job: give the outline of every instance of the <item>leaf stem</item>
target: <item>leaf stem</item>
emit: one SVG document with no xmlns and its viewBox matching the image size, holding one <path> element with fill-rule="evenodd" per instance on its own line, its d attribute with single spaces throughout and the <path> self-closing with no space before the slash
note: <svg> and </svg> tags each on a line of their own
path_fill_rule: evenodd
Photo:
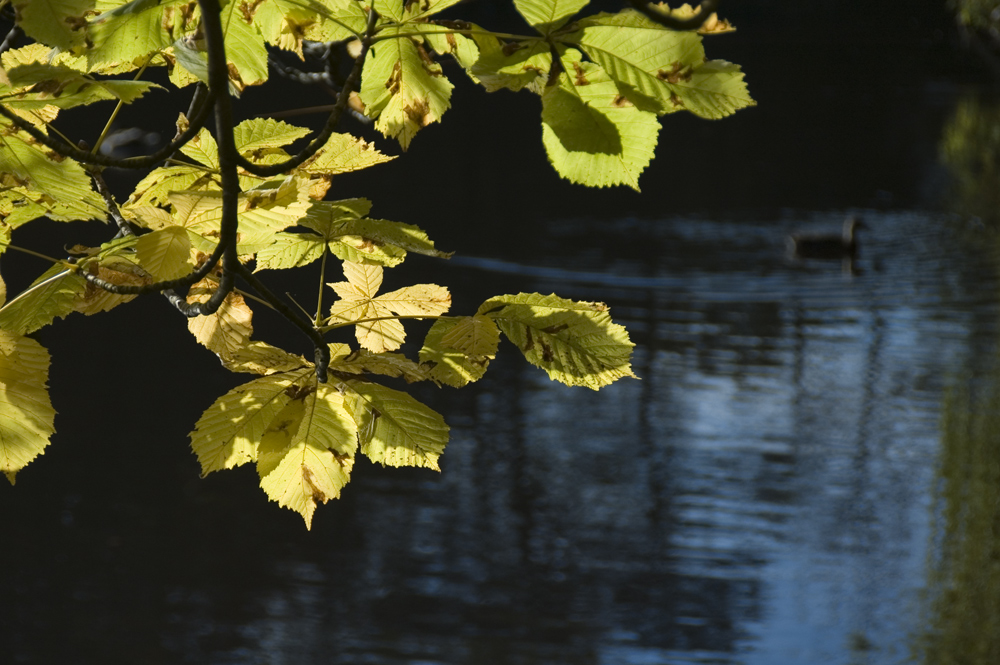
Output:
<svg viewBox="0 0 1000 665">
<path fill-rule="evenodd" d="M 123 107 L 125 103 L 120 97 L 117 104 L 110 116 L 91 151 L 92 154 L 98 154 L 100 149 L 120 111 Z M 150 54 L 147 58 L 143 65 L 136 74 L 133 80 L 137 82 L 144 72 L 152 58 L 154 54 Z"/>
<path fill-rule="evenodd" d="M 458 318 L 450 315 L 397 315 L 391 316 L 368 318 L 333 324 L 329 324 L 318 328 L 321 333 L 325 333 L 337 329 L 354 325 L 381 321 L 390 320 L 416 320 Z"/>
<path fill-rule="evenodd" d="M 40 258 L 55 264 L 62 264 L 75 267 L 75 264 L 62 259 L 58 259 L 24 248 L 14 245 L 7 245 L 6 249 L 11 249 Z"/>
<path fill-rule="evenodd" d="M 328 248 L 324 247 L 323 255 L 321 260 L 319 286 L 316 315 L 314 321 L 314 325 L 319 328 L 322 315 L 322 309 L 323 295 L 325 283 L 325 272 L 327 260 L 329 252 Z"/>
</svg>

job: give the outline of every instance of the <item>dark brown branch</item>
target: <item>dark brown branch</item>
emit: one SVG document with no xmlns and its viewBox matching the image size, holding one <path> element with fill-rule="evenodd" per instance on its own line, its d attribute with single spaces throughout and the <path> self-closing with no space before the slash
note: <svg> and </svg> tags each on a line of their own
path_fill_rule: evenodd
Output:
<svg viewBox="0 0 1000 665">
<path fill-rule="evenodd" d="M 329 116 L 324 127 L 303 150 L 285 162 L 264 166 L 254 164 L 240 155 L 236 155 L 238 165 L 245 170 L 260 177 L 271 177 L 295 169 L 315 154 L 328 141 L 348 104 L 351 93 L 359 82 L 365 58 L 371 45 L 378 14 L 373 9 L 369 14 L 368 22 L 362 44 L 362 48 Z"/>
<path fill-rule="evenodd" d="M 84 270 L 79 273 L 90 283 L 109 292 L 122 295 L 133 295 L 165 291 L 189 286 L 202 279 L 217 265 L 224 252 L 224 248 L 220 243 L 206 262 L 186 276 L 172 280 L 167 280 L 145 285 L 122 285 L 108 282 Z"/>
<path fill-rule="evenodd" d="M 315 349 L 315 361 L 317 372 L 317 380 L 324 384 L 327 379 L 327 370 L 330 360 L 329 348 L 321 332 L 278 297 L 269 289 L 245 266 L 241 265 L 239 269 L 239 275 L 265 300 L 287 319 L 306 334 L 313 342 Z"/>
<path fill-rule="evenodd" d="M 689 31 L 699 29 L 718 8 L 719 0 L 704 0 L 700 5 L 699 11 L 693 16 L 687 19 L 679 19 L 643 0 L 628 0 L 632 6 L 655 22 L 670 29 L 678 31 Z"/>
<path fill-rule="evenodd" d="M 119 208 L 103 177 L 102 170 L 98 167 L 91 167 L 88 170 L 97 188 L 98 192 L 103 198 L 108 209 L 109 215 L 119 229 L 118 233 L 115 237 L 122 237 L 135 235 L 127 220 L 122 216 Z"/>
<path fill-rule="evenodd" d="M 0 103 L 0 114 L 9 120 L 20 129 L 42 144 L 63 156 L 71 158 L 83 164 L 126 169 L 146 169 L 168 158 L 194 137 L 204 125 L 212 108 L 211 99 L 214 95 L 210 90 L 208 100 L 199 110 L 196 117 L 190 119 L 190 126 L 172 142 L 154 153 L 146 156 L 124 159 L 114 158 L 90 152 L 51 137 L 42 132 L 29 122 L 18 116 Z"/>
</svg>

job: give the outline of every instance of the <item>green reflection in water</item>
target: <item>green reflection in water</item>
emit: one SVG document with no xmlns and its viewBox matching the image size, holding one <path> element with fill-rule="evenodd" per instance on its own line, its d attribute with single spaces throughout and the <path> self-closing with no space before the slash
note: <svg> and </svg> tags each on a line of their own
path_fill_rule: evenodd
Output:
<svg viewBox="0 0 1000 665">
<path fill-rule="evenodd" d="M 1000 228 L 1000 103 L 982 100 L 975 95 L 959 100 L 943 132 L 940 148 L 941 159 L 954 178 L 956 211 L 968 215 L 977 216 L 993 229 Z"/>
<path fill-rule="evenodd" d="M 949 0 L 949 7 L 956 12 L 957 18 L 961 24 L 973 28 L 987 30 L 1000 28 L 1000 19 L 997 15 L 998 4 L 996 0 Z"/>
<path fill-rule="evenodd" d="M 976 399 L 968 389 L 952 391 L 945 401 L 943 412 L 939 489 L 935 510 L 936 518 L 932 534 L 938 550 L 930 575 L 932 594 L 927 632 L 919 642 L 926 663 L 956 665 L 992 665 L 1000 663 L 1000 386 L 995 383 L 988 394 Z"/>
</svg>

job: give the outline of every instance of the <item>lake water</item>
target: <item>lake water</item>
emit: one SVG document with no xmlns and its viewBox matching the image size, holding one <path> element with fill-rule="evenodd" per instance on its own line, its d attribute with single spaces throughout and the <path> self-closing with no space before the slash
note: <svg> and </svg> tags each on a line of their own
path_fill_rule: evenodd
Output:
<svg viewBox="0 0 1000 665">
<path fill-rule="evenodd" d="M 237 382 L 196 345 L 159 299 L 143 299 L 94 320 L 75 315 L 40 334 L 53 356 L 52 387 L 59 431 L 50 449 L 0 493 L 5 525 L 0 543 L 0 662 L 79 664 L 135 663 L 453 665 L 678 665 L 690 663 L 749 665 L 947 663 L 994 665 L 1000 657 L 1000 374 L 996 365 L 1000 302 L 996 200 L 999 117 L 992 101 L 964 95 L 959 76 L 893 79 L 880 67 L 848 80 L 865 51 L 823 56 L 823 75 L 809 79 L 811 42 L 789 29 L 790 59 L 766 35 L 780 3 L 763 2 L 746 17 L 729 58 L 745 65 L 761 106 L 720 124 L 667 117 L 657 160 L 642 181 L 645 193 L 585 191 L 554 179 L 535 136 L 471 122 L 459 102 L 437 137 L 439 152 L 421 153 L 418 140 L 405 158 L 345 185 L 340 194 L 371 196 L 378 216 L 419 224 L 457 257 L 447 264 L 415 257 L 399 268 L 398 286 L 431 280 L 452 287 L 458 312 L 468 312 L 489 295 L 530 291 L 605 302 L 636 343 L 633 378 L 596 392 L 553 384 L 505 341 L 484 380 L 466 389 L 418 389 L 416 395 L 444 415 L 452 429 L 441 472 L 376 468 L 361 460 L 341 499 L 320 508 L 308 533 L 297 515 L 266 502 L 251 468 L 200 478 L 185 436 L 203 409 Z M 801 229 L 837 230 L 849 214 L 864 218 L 857 261 L 796 261 L 785 253 L 785 236 Z M 936 34 L 904 17 L 877 46 L 909 76 L 943 48 L 938 42 L 914 56 L 900 34 Z M 257 319 L 259 337 L 281 344 L 289 332 Z M 7 276 L 29 265 L 7 252 L 3 269 Z"/>
</svg>

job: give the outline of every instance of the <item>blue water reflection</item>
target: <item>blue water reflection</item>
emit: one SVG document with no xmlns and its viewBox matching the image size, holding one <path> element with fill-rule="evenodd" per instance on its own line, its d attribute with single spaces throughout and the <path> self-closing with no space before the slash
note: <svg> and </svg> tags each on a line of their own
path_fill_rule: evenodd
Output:
<svg viewBox="0 0 1000 665">
<path fill-rule="evenodd" d="M 252 536 L 244 534 L 246 561 L 230 564 L 249 578 L 185 580 L 183 573 L 162 589 L 165 621 L 155 632 L 171 662 L 258 663 L 790 663 L 907 662 L 923 626 L 941 399 L 948 382 L 974 368 L 997 334 L 996 274 L 987 258 L 962 245 L 953 224 L 937 215 L 865 213 L 870 227 L 855 276 L 845 276 L 837 263 L 796 264 L 782 254 L 782 231 L 805 223 L 835 221 L 839 212 L 808 219 L 718 221 L 669 219 L 654 225 L 558 225 L 538 247 L 540 255 L 566 243 L 565 233 L 587 233 L 591 246 L 606 247 L 624 232 L 646 249 L 640 258 L 619 261 L 605 287 L 595 280 L 604 256 L 548 258 L 539 272 L 530 256 L 465 261 L 457 267 L 469 284 L 498 269 L 518 288 L 609 300 L 638 343 L 635 367 L 642 380 L 623 381 L 598 393 L 555 385 L 505 348 L 482 384 L 466 391 L 430 390 L 420 396 L 447 415 L 453 429 L 442 475 L 361 467 L 340 505 L 323 508 L 308 539 L 285 528 L 297 518 L 266 506 Z M 232 557 L 240 547 L 209 535 L 207 543 Z M 218 521 L 226 499 L 199 518 Z M 206 550 L 188 562 L 197 568 L 212 555 Z"/>
</svg>

